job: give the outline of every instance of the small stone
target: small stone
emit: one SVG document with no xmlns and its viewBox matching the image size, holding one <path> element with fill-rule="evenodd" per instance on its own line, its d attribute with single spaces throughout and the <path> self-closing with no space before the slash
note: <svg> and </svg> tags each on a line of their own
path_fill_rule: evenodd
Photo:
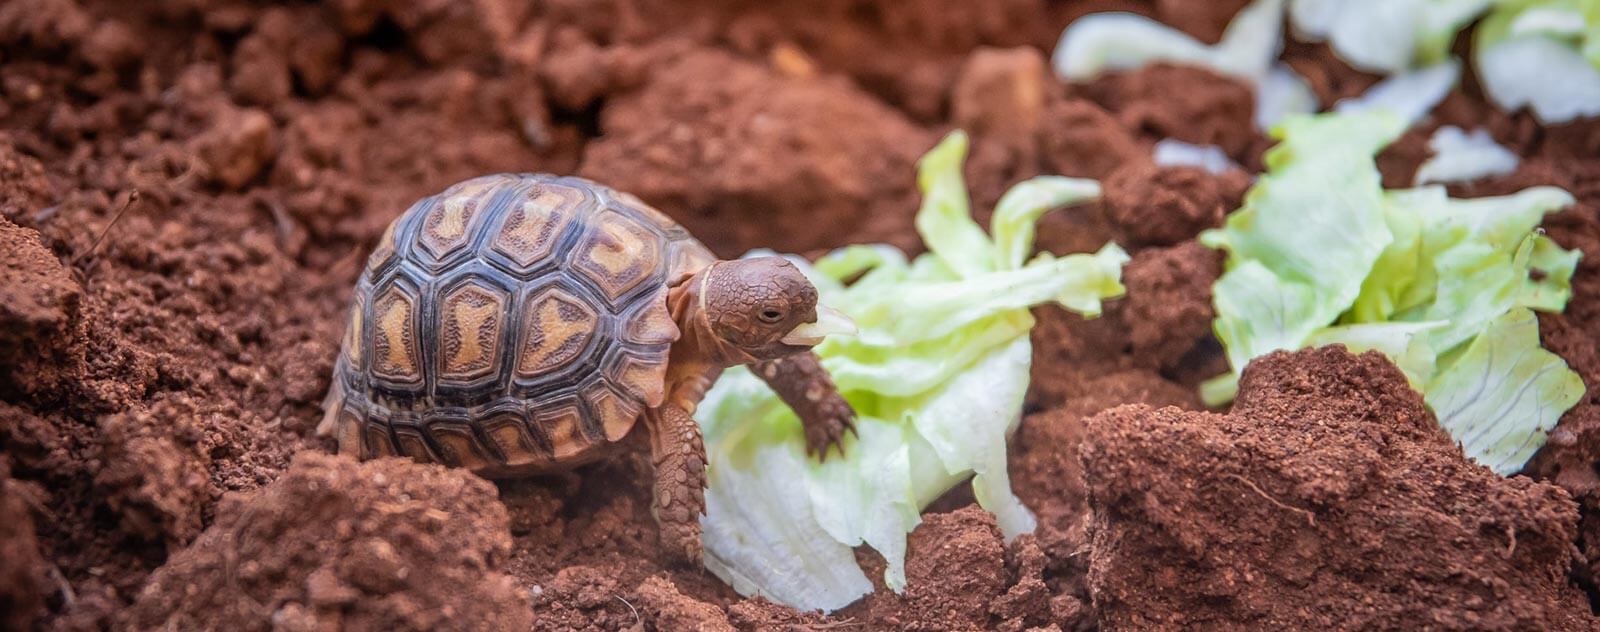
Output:
<svg viewBox="0 0 1600 632">
<path fill-rule="evenodd" d="M 273 121 L 267 113 L 258 109 L 235 109 L 226 111 L 213 121 L 212 128 L 197 138 L 195 150 L 214 181 L 229 189 L 239 190 L 256 178 L 276 153 L 276 143 Z"/>
<path fill-rule="evenodd" d="M 1002 49 L 982 47 L 976 50 L 967 58 L 952 90 L 952 117 L 956 126 L 970 131 L 975 135 L 995 138 L 1007 144 L 1031 144 L 1040 127 L 1045 99 L 1046 64 L 1041 54 L 1033 47 Z"/>
<path fill-rule="evenodd" d="M 359 592 L 339 579 L 332 570 L 325 567 L 315 571 L 308 577 L 306 586 L 308 598 L 313 605 L 319 607 L 336 607 L 354 603 L 360 596 Z"/>
</svg>

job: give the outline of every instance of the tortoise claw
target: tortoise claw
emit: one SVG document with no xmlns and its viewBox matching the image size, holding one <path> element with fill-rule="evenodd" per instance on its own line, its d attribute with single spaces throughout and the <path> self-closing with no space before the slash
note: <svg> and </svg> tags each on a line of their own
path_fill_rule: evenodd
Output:
<svg viewBox="0 0 1600 632">
<path fill-rule="evenodd" d="M 703 555 L 703 547 L 700 528 L 697 520 L 692 522 L 663 523 L 660 528 L 661 545 L 667 557 L 672 563 L 686 567 L 695 568 L 702 565 Z"/>
<path fill-rule="evenodd" d="M 829 415 L 821 419 L 804 425 L 807 444 L 807 454 L 825 462 L 833 449 L 837 448 L 840 457 L 844 456 L 844 437 L 847 432 L 858 437 L 853 415 Z"/>
</svg>

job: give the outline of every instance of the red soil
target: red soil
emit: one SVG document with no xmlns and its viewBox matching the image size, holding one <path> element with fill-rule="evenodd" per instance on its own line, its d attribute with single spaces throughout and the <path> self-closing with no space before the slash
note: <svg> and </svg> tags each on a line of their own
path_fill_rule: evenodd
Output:
<svg viewBox="0 0 1600 632">
<path fill-rule="evenodd" d="M 349 459 L 307 452 L 297 457 L 277 481 L 255 492 L 224 497 L 213 525 L 188 548 L 173 556 L 146 583 L 132 609 L 119 615 L 131 629 L 503 629 L 526 629 L 532 626 L 527 594 L 514 579 L 500 571 L 511 549 L 507 515 L 490 483 L 462 471 L 391 458 L 358 464 Z"/>
<path fill-rule="evenodd" d="M 1233 480 L 1196 492 L 1198 470 L 1128 468 L 1175 504 L 1213 501 L 1157 525 L 1104 496 L 1133 493 L 1103 468 L 1134 463 L 1141 449 L 1079 467 L 1078 443 L 1117 430 L 1081 420 L 1122 403 L 1195 408 L 1193 385 L 1223 368 L 1209 329 L 1209 287 L 1219 264 L 1191 238 L 1237 204 L 1243 181 L 1149 166 L 1150 145 L 1165 136 L 1222 145 L 1241 165 L 1260 165 L 1246 87 L 1201 71 L 1162 67 L 1073 87 L 1051 78 L 1042 61 L 1067 21 L 1091 10 L 1137 10 L 1212 40 L 1242 2 L 857 2 L 781 3 L 631 0 L 544 3 L 360 0 L 268 6 L 236 0 L 14 0 L 0 5 L 0 263 L 0 493 L 0 628 L 61 629 L 177 627 L 523 628 L 550 629 L 1074 629 L 1230 615 L 1300 621 L 1295 605 L 1353 614 L 1381 579 L 1329 574 L 1301 595 L 1239 584 L 1220 601 L 1192 602 L 1214 576 L 1133 602 L 1109 597 L 1115 587 L 1170 580 L 1154 557 L 1141 567 L 1094 543 L 1117 529 L 1205 538 L 1259 537 L 1270 527 L 1316 537 L 1331 570 L 1366 556 L 1399 569 L 1435 571 L 1454 556 L 1421 557 L 1447 543 L 1485 558 L 1462 575 L 1492 582 L 1475 604 L 1456 583 L 1412 593 L 1447 625 L 1495 627 L 1510 606 L 1553 628 L 1587 615 L 1574 585 L 1593 591 L 1600 559 L 1600 390 L 1568 414 L 1528 471 L 1576 498 L 1579 513 L 1546 483 L 1488 480 L 1427 437 L 1333 415 L 1329 422 L 1410 446 L 1394 464 L 1340 442 L 1321 449 L 1365 465 L 1369 486 L 1351 502 L 1388 501 L 1403 521 L 1425 507 L 1450 520 L 1361 550 L 1320 530 L 1340 525 L 1371 535 L 1376 518 L 1339 514 L 1330 491 L 1289 489 L 1282 461 L 1221 454 L 1216 461 L 1291 507 L 1320 500 L 1316 530 Z M 567 475 L 489 486 L 462 473 L 390 462 L 361 465 L 299 453 L 328 447 L 312 436 L 352 281 L 385 225 L 415 199 L 473 175 L 503 170 L 581 173 L 613 183 L 666 210 L 726 255 L 761 246 L 803 251 L 873 239 L 913 246 L 914 159 L 957 124 L 974 133 L 968 172 L 977 209 L 987 209 L 1011 183 L 1043 172 L 1105 179 L 1106 200 L 1046 216 L 1038 243 L 1052 252 L 1089 251 L 1114 238 L 1129 246 L 1128 295 L 1093 322 L 1041 307 L 1028 415 L 1010 449 L 1015 489 L 1041 519 L 1038 533 L 1007 545 L 962 491 L 947 495 L 912 536 L 905 596 L 882 592 L 829 617 L 739 597 L 707 573 L 664 565 L 649 510 L 649 464 L 638 451 Z M 1600 385 L 1600 171 L 1600 124 L 1541 129 L 1527 115 L 1493 112 L 1470 84 L 1379 159 L 1387 183 L 1407 185 L 1434 124 L 1482 125 L 1527 160 L 1517 174 L 1455 189 L 1474 196 L 1548 182 L 1573 190 L 1581 204 L 1546 224 L 1557 242 L 1586 250 L 1567 314 L 1541 317 L 1546 341 L 1593 385 Z M 1268 436 L 1253 425 L 1280 416 L 1242 411 L 1231 421 L 1155 412 L 1169 432 L 1282 454 L 1311 431 L 1289 422 Z M 1315 46 L 1290 46 L 1288 57 L 1328 101 L 1371 84 Z M 1245 546 L 1229 567 L 1286 573 L 1296 554 Z M 357 578 L 398 566 L 429 570 L 377 586 Z M 1204 512 L 1222 507 L 1256 519 L 1237 526 Z M 1581 555 L 1570 583 L 1561 570 L 1573 545 Z M 1187 458 L 1203 447 L 1176 444 L 1165 454 Z M 1441 498 L 1480 504 L 1439 508 Z"/>
<path fill-rule="evenodd" d="M 1506 479 L 1465 460 L 1397 368 L 1374 351 L 1356 358 L 1338 346 L 1260 357 L 1245 370 L 1233 410 L 1225 415 L 1135 404 L 1110 409 L 1089 420 L 1081 452 L 1091 511 L 1088 582 L 1102 626 L 1113 629 L 1186 629 L 1198 626 L 1238 625 L 1288 629 L 1389 627 L 1402 620 L 1443 629 L 1592 629 L 1586 597 L 1567 579 L 1578 518 L 1577 506 L 1561 487 L 1520 477 Z"/>
</svg>

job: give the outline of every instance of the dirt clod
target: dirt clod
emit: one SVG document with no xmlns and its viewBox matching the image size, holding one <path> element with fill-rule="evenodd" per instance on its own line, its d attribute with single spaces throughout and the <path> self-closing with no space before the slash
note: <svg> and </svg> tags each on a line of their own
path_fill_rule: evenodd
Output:
<svg viewBox="0 0 1600 632">
<path fill-rule="evenodd" d="M 1523 478 L 1504 479 L 1466 460 L 1394 366 L 1376 352 L 1355 356 L 1337 346 L 1289 353 L 1277 352 L 1256 360 L 1244 371 L 1235 408 L 1225 415 L 1130 404 L 1091 418 L 1081 450 L 1092 512 L 1089 587 L 1102 627 L 1112 629 L 1167 629 L 1224 624 L 1294 628 L 1373 627 L 1396 621 L 1424 621 L 1441 629 L 1593 629 L 1586 598 L 1567 582 L 1577 521 L 1576 505 L 1560 487 Z"/>
<path fill-rule="evenodd" d="M 1056 99 L 1047 104 L 1045 118 L 1052 123 L 1041 132 L 1041 144 L 1045 165 L 1052 173 L 1097 179 L 1105 177 L 1125 162 L 1142 159 L 1148 155 L 1148 150 L 1141 146 L 1127 129 L 1108 112 L 1095 104 L 1083 99 Z"/>
<path fill-rule="evenodd" d="M 870 97 L 834 79 L 807 80 L 782 77 L 762 67 L 719 53 L 698 50 L 658 69 L 645 87 L 608 105 L 601 118 L 602 136 L 587 147 L 580 174 L 633 193 L 675 217 L 720 253 L 735 256 L 756 245 L 794 252 L 860 241 L 904 241 L 912 217 L 914 162 L 932 143 L 931 137 Z"/>
<path fill-rule="evenodd" d="M 729 622 L 727 614 L 716 606 L 684 596 L 669 579 L 657 576 L 647 579 L 635 592 L 639 603 L 635 606 L 653 621 L 657 630 L 691 630 L 699 632 L 734 632 L 735 628 Z"/>
<path fill-rule="evenodd" d="M 874 626 L 910 630 L 979 630 L 988 628 L 990 603 L 1006 591 L 1009 579 L 1004 564 L 1004 543 L 993 516 L 972 504 L 952 512 L 928 514 L 909 537 L 905 571 L 906 583 L 903 596 L 885 590 L 872 593 L 859 607 Z M 919 613 L 914 617 L 905 616 L 911 612 Z"/>
<path fill-rule="evenodd" d="M 200 629 L 224 627 L 322 629 L 529 629 L 532 624 L 528 595 L 500 570 L 510 551 L 509 521 L 490 484 L 462 471 L 392 459 L 357 464 L 347 458 L 305 453 L 297 456 L 279 481 L 251 494 L 230 495 L 223 500 L 215 523 L 190 547 L 176 554 L 147 584 L 126 620 L 134 627 Z"/>
<path fill-rule="evenodd" d="M 229 189 L 239 189 L 254 179 L 277 152 L 274 128 L 271 118 L 262 110 L 229 108 L 220 112 L 212 123 L 209 131 L 197 138 L 195 152 L 204 163 L 213 179 Z"/>
<path fill-rule="evenodd" d="M 1214 311 L 1211 298 L 1211 286 L 1221 274 L 1222 255 L 1191 240 L 1169 248 L 1152 248 L 1136 252 L 1124 269 L 1123 281 L 1127 291 L 1125 298 L 1112 304 L 1107 317 L 1119 324 L 1126 333 L 1131 360 L 1137 366 L 1171 374 L 1195 364 L 1196 348 L 1210 336 Z"/>
<path fill-rule="evenodd" d="M 1151 136 L 1153 140 L 1171 138 L 1195 144 L 1216 145 L 1238 162 L 1250 163 L 1247 157 L 1259 138 L 1253 123 L 1255 101 L 1253 89 L 1247 84 L 1196 66 L 1182 66 L 1157 63 L 1132 72 L 1107 75 L 1084 87 L 1085 92 L 1101 106 L 1117 113 L 1117 118 L 1128 128 Z M 1178 98 L 1156 98 L 1164 95 Z"/>
<path fill-rule="evenodd" d="M 1239 207 L 1242 196 L 1251 181 L 1242 172 L 1233 171 L 1216 176 L 1196 167 L 1159 167 L 1149 162 L 1133 161 L 1111 173 L 1103 183 L 1102 209 L 1118 234 L 1118 242 L 1130 246 L 1170 246 L 1194 237 L 1202 230 L 1220 225 L 1225 215 Z"/>
<path fill-rule="evenodd" d="M 72 377 L 70 373 L 83 362 L 84 350 L 81 338 L 81 288 L 58 258 L 45 247 L 36 231 L 18 226 L 0 216 L 0 252 L 7 253 L 0 260 L 0 393 L 15 392 L 32 396 L 59 389 Z"/>
<path fill-rule="evenodd" d="M 94 438 L 99 448 L 95 456 L 102 465 L 93 478 L 97 492 L 119 518 L 124 531 L 141 539 L 165 544 L 174 549 L 192 540 L 200 533 L 203 508 L 213 497 L 208 472 L 210 458 L 201 447 L 204 440 L 203 421 L 193 408 L 174 400 L 162 402 L 153 409 L 104 417 L 97 426 Z"/>
</svg>

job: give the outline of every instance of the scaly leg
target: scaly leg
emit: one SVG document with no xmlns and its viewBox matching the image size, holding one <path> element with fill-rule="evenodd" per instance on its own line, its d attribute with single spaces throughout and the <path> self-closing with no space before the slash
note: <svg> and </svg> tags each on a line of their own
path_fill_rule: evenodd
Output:
<svg viewBox="0 0 1600 632">
<path fill-rule="evenodd" d="M 677 561 L 691 565 L 698 565 L 702 558 L 701 528 L 699 520 L 705 509 L 704 495 L 706 456 L 698 425 L 683 408 L 671 403 L 646 412 L 645 418 L 649 426 L 655 479 L 652 511 L 658 522 L 662 547 Z"/>
<path fill-rule="evenodd" d="M 771 360 L 759 361 L 751 364 L 751 369 L 769 385 L 794 410 L 801 420 L 806 437 L 808 453 L 825 459 L 830 448 L 837 446 L 843 455 L 842 439 L 846 431 L 854 432 L 855 411 L 841 395 L 815 354 L 809 351 Z"/>
</svg>

